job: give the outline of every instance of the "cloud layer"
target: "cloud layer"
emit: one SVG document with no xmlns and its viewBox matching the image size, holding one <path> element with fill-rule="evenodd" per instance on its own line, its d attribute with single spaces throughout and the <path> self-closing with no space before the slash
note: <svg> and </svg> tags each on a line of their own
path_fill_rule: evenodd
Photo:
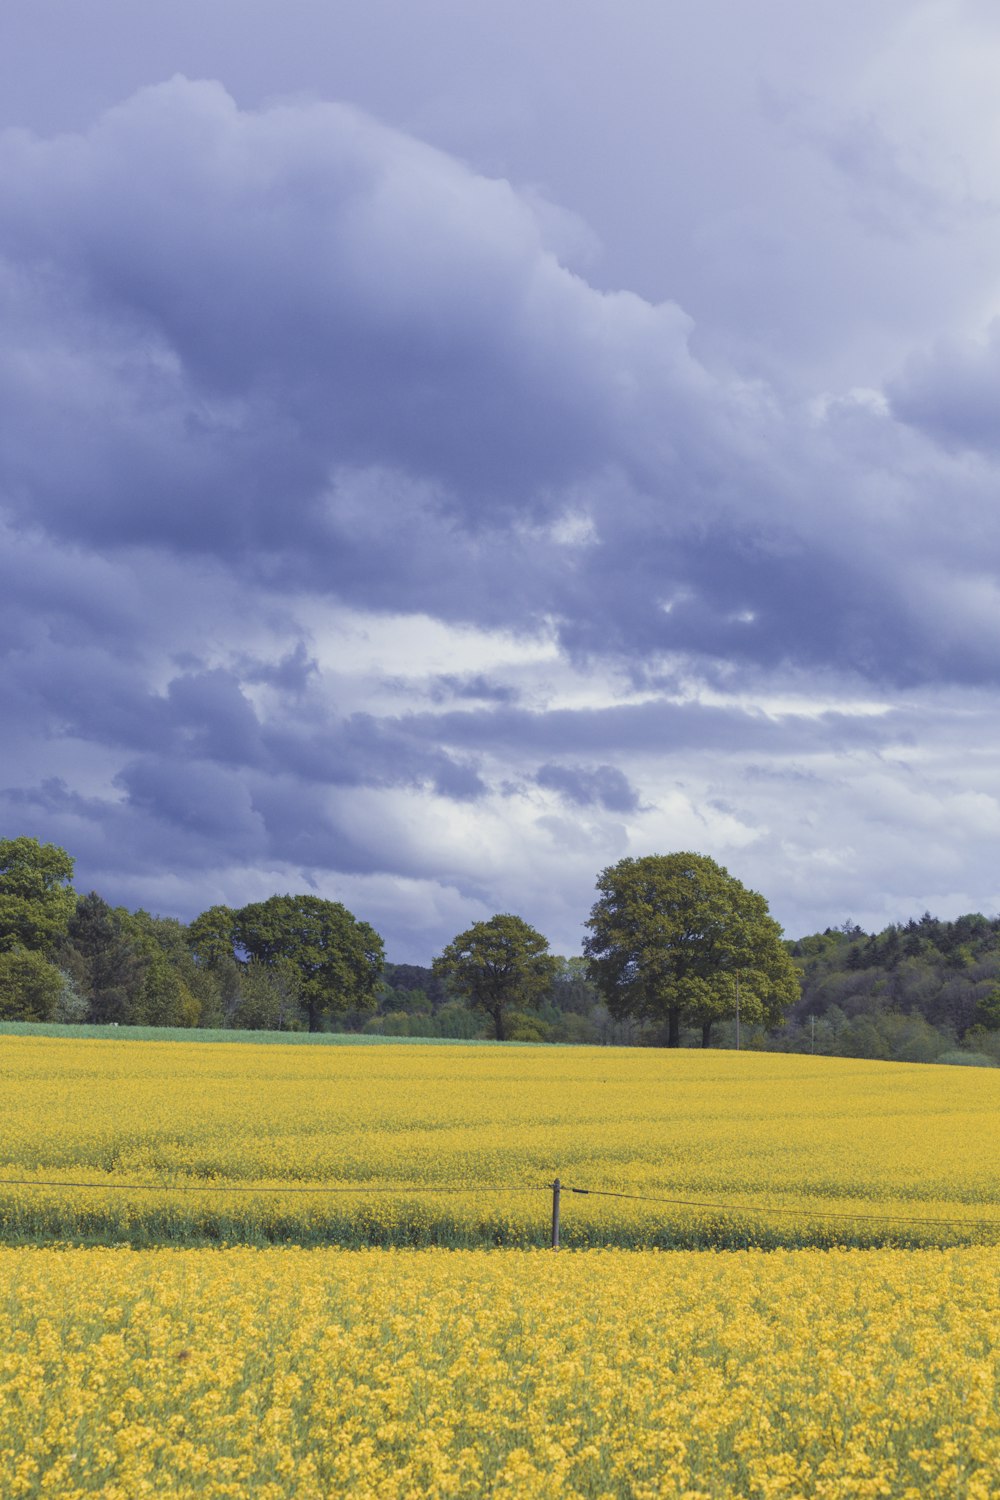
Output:
<svg viewBox="0 0 1000 1500">
<path fill-rule="evenodd" d="M 566 219 L 535 190 L 519 189 L 346 105 L 304 101 L 241 110 L 220 83 L 178 78 L 138 91 L 79 134 L 0 134 L 0 513 L 0 674 L 5 826 L 63 842 L 108 895 L 179 912 L 308 883 L 381 923 L 396 957 L 424 958 L 470 918 L 512 906 L 572 947 L 599 868 L 625 853 L 698 846 L 765 891 L 789 925 L 910 914 L 901 903 L 991 905 L 997 886 L 984 852 L 999 817 L 990 767 L 956 755 L 955 714 L 975 736 L 990 732 L 1000 660 L 994 411 L 999 371 L 995 327 L 904 350 L 884 388 L 814 389 L 738 369 L 700 346 L 697 323 L 679 306 L 597 286 L 565 263 Z M 972 852 L 964 870 L 947 852 L 946 829 L 963 826 Z"/>
</svg>

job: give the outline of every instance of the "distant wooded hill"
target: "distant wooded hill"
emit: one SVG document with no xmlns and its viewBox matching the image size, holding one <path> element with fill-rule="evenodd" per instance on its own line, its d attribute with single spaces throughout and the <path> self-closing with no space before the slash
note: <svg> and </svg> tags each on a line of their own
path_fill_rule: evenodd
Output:
<svg viewBox="0 0 1000 1500">
<path fill-rule="evenodd" d="M 780 1029 L 741 1028 L 742 1047 L 907 1061 L 1000 1064 L 1000 919 L 971 914 L 950 922 L 926 915 L 871 935 L 849 923 L 786 944 L 802 975 L 803 993 Z M 514 1032 L 521 1040 L 657 1045 L 662 1027 L 612 1020 L 586 975 L 583 959 L 563 958 L 546 1002 L 515 1019 Z M 429 967 L 387 964 L 376 1013 L 351 1017 L 359 1029 L 389 1035 L 470 1036 L 479 1034 L 480 1020 L 445 994 Z M 713 1041 L 724 1047 L 735 1046 L 735 1023 L 722 1022 Z M 684 1038 L 686 1045 L 699 1045 L 701 1034 L 692 1029 Z"/>
</svg>

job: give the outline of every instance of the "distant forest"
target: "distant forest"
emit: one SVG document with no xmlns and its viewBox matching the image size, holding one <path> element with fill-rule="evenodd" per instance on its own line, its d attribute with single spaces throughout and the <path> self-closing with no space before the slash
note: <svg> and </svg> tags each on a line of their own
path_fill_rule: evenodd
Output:
<svg viewBox="0 0 1000 1500">
<path fill-rule="evenodd" d="M 189 924 L 111 905 L 95 892 L 80 896 L 69 886 L 73 863 L 63 851 L 28 840 L 1 841 L 6 857 L 0 875 L 0 1020 L 271 1030 L 323 1029 L 390 1036 L 469 1039 L 491 1035 L 483 1010 L 474 1009 L 430 967 L 383 962 L 380 936 L 337 904 L 311 897 L 277 897 L 239 910 L 214 907 Z M 801 995 L 775 1029 L 742 1023 L 739 1045 L 746 1048 L 905 1061 L 1000 1066 L 1000 919 L 974 914 L 943 922 L 928 914 L 871 935 L 850 922 L 784 945 L 801 976 Z M 515 1041 L 639 1046 L 664 1044 L 666 1024 L 612 1018 L 580 957 L 558 957 L 546 990 L 511 1018 L 509 1037 Z M 715 1046 L 737 1045 L 735 1020 L 719 1019 L 711 1036 Z M 278 952 L 293 929 L 300 944 L 297 966 L 285 963 Z M 326 951 L 311 957 L 310 923 L 325 923 Z M 701 1045 L 701 1031 L 692 1027 L 682 1033 L 681 1045 Z M 340 997 L 327 1009 L 317 998 L 332 985 Z"/>
<path fill-rule="evenodd" d="M 778 1029 L 742 1026 L 740 1044 L 747 1049 L 798 1052 L 900 1061 L 1000 1065 L 1000 919 L 968 914 L 948 923 L 927 915 L 870 935 L 852 923 L 787 943 L 787 949 L 802 974 L 802 995 Z M 514 1018 L 513 1035 L 522 1040 L 630 1045 L 662 1045 L 664 1026 L 612 1020 L 587 976 L 583 958 L 559 958 L 559 969 L 545 1002 Z M 387 964 L 376 1013 L 356 1013 L 343 1019 L 351 1028 L 388 1035 L 433 1036 L 474 1036 L 482 1034 L 484 1021 L 444 993 L 430 968 Z M 715 1046 L 736 1046 L 735 1022 L 721 1020 L 712 1033 Z M 683 1034 L 683 1045 L 700 1046 L 701 1030 L 691 1027 Z"/>
</svg>

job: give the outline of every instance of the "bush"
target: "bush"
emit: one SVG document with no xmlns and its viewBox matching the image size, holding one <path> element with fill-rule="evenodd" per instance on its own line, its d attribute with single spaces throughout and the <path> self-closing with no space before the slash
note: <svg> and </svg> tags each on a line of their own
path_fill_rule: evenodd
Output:
<svg viewBox="0 0 1000 1500">
<path fill-rule="evenodd" d="M 509 1024 L 509 1039 L 514 1041 L 541 1042 L 551 1040 L 551 1029 L 547 1023 L 535 1015 L 522 1013 L 513 1017 Z"/>
</svg>

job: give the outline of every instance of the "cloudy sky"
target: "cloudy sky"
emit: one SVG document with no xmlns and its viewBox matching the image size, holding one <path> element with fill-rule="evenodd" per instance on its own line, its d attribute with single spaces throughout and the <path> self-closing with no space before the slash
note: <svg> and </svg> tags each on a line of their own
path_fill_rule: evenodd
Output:
<svg viewBox="0 0 1000 1500">
<path fill-rule="evenodd" d="M 481 0 L 4 0 L 0 14 L 0 829 L 62 843 L 76 858 L 79 888 L 187 919 L 208 905 L 306 889 L 343 902 L 384 932 L 390 957 L 425 963 L 458 930 L 501 909 L 519 912 L 564 952 L 576 952 L 599 870 L 625 855 L 697 849 L 763 892 L 790 936 L 852 919 L 871 929 L 918 914 L 1000 910 L 1000 17 L 994 0 Z"/>
</svg>

